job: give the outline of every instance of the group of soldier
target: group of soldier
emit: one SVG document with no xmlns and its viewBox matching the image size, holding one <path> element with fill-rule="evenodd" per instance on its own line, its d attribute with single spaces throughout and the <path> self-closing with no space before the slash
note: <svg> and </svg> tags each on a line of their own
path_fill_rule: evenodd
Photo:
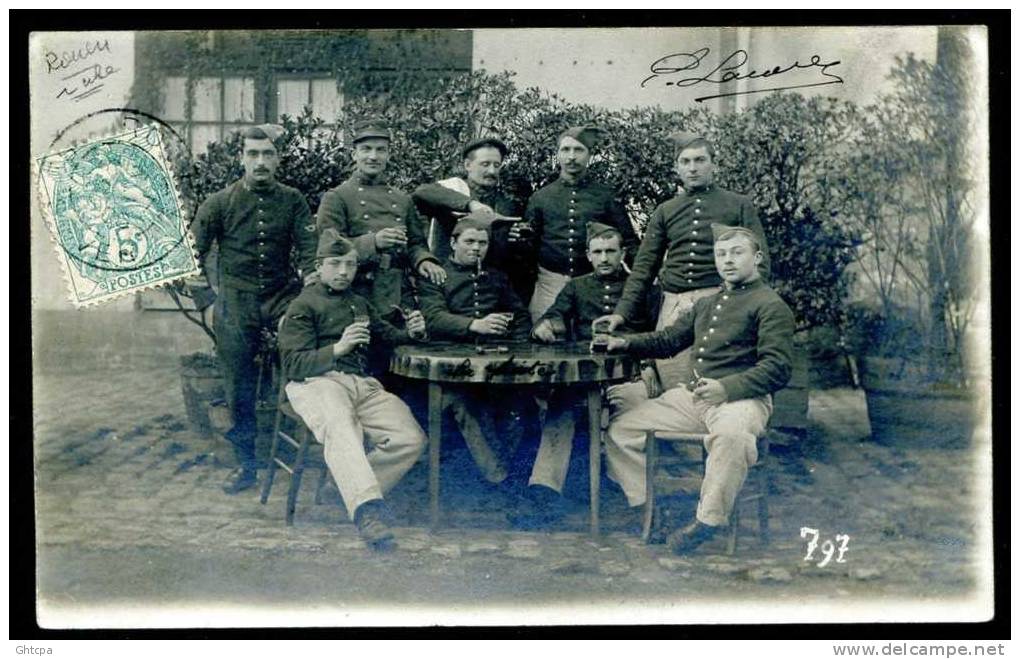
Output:
<svg viewBox="0 0 1020 659">
<path fill-rule="evenodd" d="M 388 347 L 409 342 L 591 341 L 596 327 L 610 350 L 653 359 L 639 380 L 610 387 L 606 393 L 611 412 L 606 449 L 609 477 L 619 484 L 631 507 L 645 503 L 645 432 L 650 429 L 704 434 L 708 457 L 695 518 L 669 535 L 670 547 L 679 554 L 692 551 L 725 526 L 771 412 L 771 395 L 788 381 L 794 317 L 789 308 L 767 284 L 768 251 L 756 210 L 748 198 L 716 186 L 713 146 L 703 137 L 688 133 L 671 134 L 682 191 L 652 212 L 640 242 L 614 189 L 592 178 L 588 166 L 599 145 L 600 131 L 592 127 L 568 128 L 556 140 L 557 179 L 534 192 L 524 208 L 500 188 L 500 172 L 509 148 L 493 136 L 470 142 L 462 150 L 464 175 L 420 186 L 409 196 L 386 181 L 392 141 L 389 128 L 377 119 L 355 124 L 351 141 L 354 174 L 323 196 L 314 220 L 302 193 L 277 181 L 279 126 L 248 128 L 242 137 L 244 177 L 204 200 L 192 226 L 202 266 L 214 242 L 218 244 L 218 289 L 214 325 L 234 425 L 228 433 L 240 465 L 223 488 L 230 495 L 256 486 L 256 356 L 263 331 L 276 328 L 287 399 L 318 441 L 351 519 L 370 548 L 386 548 L 393 542 L 392 519 L 384 497 L 419 458 L 427 439 L 407 404 L 381 384 Z M 573 440 L 575 401 L 567 391 L 546 388 L 531 396 L 499 397 L 491 389 L 464 387 L 452 389 L 444 399 L 483 478 L 513 496 L 507 518 L 517 528 L 548 528 L 563 516 L 563 493 Z M 511 485 L 511 463 L 531 417 L 541 429 L 541 440 L 527 485 Z M 290 266 L 293 250 L 301 277 Z"/>
</svg>

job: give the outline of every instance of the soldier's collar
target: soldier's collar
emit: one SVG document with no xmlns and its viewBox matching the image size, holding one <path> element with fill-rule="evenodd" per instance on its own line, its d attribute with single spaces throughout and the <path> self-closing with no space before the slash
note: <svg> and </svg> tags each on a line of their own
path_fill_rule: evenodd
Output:
<svg viewBox="0 0 1020 659">
<path fill-rule="evenodd" d="M 477 267 L 475 264 L 467 264 L 469 265 L 462 264 L 454 260 L 452 256 L 447 258 L 447 262 L 454 270 L 465 272 L 476 271 Z M 486 273 L 483 261 L 482 275 Z"/>
<path fill-rule="evenodd" d="M 362 185 L 386 185 L 388 181 L 388 178 L 384 172 L 377 175 L 371 176 L 355 171 L 350 178 L 355 182 Z"/>
<path fill-rule="evenodd" d="M 741 292 L 754 290 L 764 286 L 763 280 L 760 276 L 752 282 L 746 282 L 736 285 L 729 289 L 724 283 L 723 288 L 723 292 Z"/>
<path fill-rule="evenodd" d="M 279 182 L 274 179 L 261 186 L 252 186 L 245 177 L 242 177 L 241 182 L 242 185 L 247 191 L 255 193 L 271 193 L 276 191 L 279 186 Z"/>
<path fill-rule="evenodd" d="M 626 278 L 627 275 L 622 266 L 612 274 L 606 276 L 600 275 L 597 271 L 593 271 L 593 275 L 596 280 L 608 282 L 618 281 Z"/>
<path fill-rule="evenodd" d="M 563 186 L 570 187 L 582 187 L 589 181 L 590 175 L 590 171 L 587 171 L 576 179 L 572 181 L 569 181 L 560 174 L 558 179 Z"/>
<path fill-rule="evenodd" d="M 706 185 L 697 187 L 693 186 L 689 188 L 684 188 L 684 191 L 688 194 L 703 194 L 711 192 L 715 189 L 715 183 L 711 183 Z"/>
<path fill-rule="evenodd" d="M 495 186 L 487 187 L 481 186 L 467 179 L 465 179 L 473 198 L 481 198 L 490 197 L 495 194 L 499 191 L 499 186 L 498 182 Z"/>
</svg>

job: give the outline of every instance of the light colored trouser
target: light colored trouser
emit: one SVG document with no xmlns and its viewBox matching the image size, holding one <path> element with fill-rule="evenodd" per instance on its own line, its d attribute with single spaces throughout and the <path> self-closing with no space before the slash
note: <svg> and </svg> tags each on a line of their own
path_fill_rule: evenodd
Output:
<svg viewBox="0 0 1020 659">
<path fill-rule="evenodd" d="M 568 275 L 555 273 L 539 266 L 535 288 L 528 308 L 533 324 L 551 307 L 559 293 L 572 278 Z"/>
<path fill-rule="evenodd" d="M 477 390 L 453 390 L 447 389 L 444 393 L 443 407 L 451 407 L 456 422 L 467 447 L 484 478 L 491 483 L 500 483 L 507 478 L 510 462 L 517 450 L 523 435 L 523 422 L 524 410 L 516 399 L 508 400 L 490 399 L 485 391 Z"/>
<path fill-rule="evenodd" d="M 697 300 L 718 291 L 719 287 L 710 287 L 677 293 L 664 292 L 662 303 L 656 326 L 656 332 L 673 324 L 680 315 L 689 311 Z M 689 348 L 668 359 L 659 359 L 655 360 L 660 379 L 661 385 L 664 390 L 680 385 L 686 385 L 690 375 L 689 367 L 690 350 Z"/>
<path fill-rule="evenodd" d="M 646 431 L 650 429 L 681 433 L 708 433 L 704 443 L 708 456 L 696 518 L 706 524 L 718 526 L 726 524 L 749 467 L 757 462 L 756 437 L 763 432 L 772 411 L 771 396 L 740 400 L 714 405 L 695 400 L 692 393 L 682 387 L 675 387 L 616 418 L 609 426 L 606 450 L 609 476 L 621 486 L 631 506 L 639 506 L 645 502 L 646 488 Z"/>
<path fill-rule="evenodd" d="M 562 493 L 569 465 L 575 431 L 574 404 L 577 396 L 566 390 L 557 389 L 548 397 L 548 408 L 543 426 L 540 444 L 531 473 L 528 485 L 542 485 Z M 647 388 L 643 380 L 608 387 L 606 393 L 611 419 L 639 405 L 648 399 Z"/>
<path fill-rule="evenodd" d="M 286 387 L 287 399 L 324 448 L 325 460 L 334 478 L 351 520 L 359 506 L 367 501 L 380 498 L 393 487 L 416 462 L 426 443 L 426 437 L 407 406 L 398 398 L 384 389 L 378 380 L 334 371 L 299 382 L 289 382 Z M 366 437 L 372 448 L 365 454 Z"/>
</svg>

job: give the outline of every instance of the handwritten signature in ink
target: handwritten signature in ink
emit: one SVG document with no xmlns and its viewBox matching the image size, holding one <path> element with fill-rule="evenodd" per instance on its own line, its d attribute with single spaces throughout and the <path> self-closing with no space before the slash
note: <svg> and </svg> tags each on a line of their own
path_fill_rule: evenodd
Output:
<svg viewBox="0 0 1020 659">
<path fill-rule="evenodd" d="M 823 63 L 820 55 L 813 55 L 807 63 L 797 61 L 787 65 L 777 65 L 761 71 L 746 67 L 749 56 L 746 50 L 738 49 L 725 58 L 704 75 L 699 70 L 711 51 L 707 46 L 689 53 L 674 53 L 658 59 L 649 66 L 651 74 L 642 81 L 640 86 L 644 87 L 654 80 L 666 77 L 665 85 L 681 88 L 694 86 L 703 83 L 721 85 L 732 81 L 762 79 L 776 77 L 794 70 L 816 70 L 822 76 L 829 79 L 809 83 L 706 95 L 693 99 L 698 102 L 716 98 L 844 83 L 843 79 L 827 70 L 840 64 L 839 59 Z M 685 72 L 696 75 L 677 80 L 671 77 Z"/>
<path fill-rule="evenodd" d="M 69 97 L 78 102 L 102 90 L 104 85 L 102 81 L 121 70 L 109 65 L 93 64 L 62 78 L 65 83 L 56 96 L 57 99 Z"/>
</svg>

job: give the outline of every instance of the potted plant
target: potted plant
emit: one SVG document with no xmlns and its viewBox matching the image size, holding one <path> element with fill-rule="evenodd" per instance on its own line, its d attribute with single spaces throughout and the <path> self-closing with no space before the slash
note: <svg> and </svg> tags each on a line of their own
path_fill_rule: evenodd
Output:
<svg viewBox="0 0 1020 659">
<path fill-rule="evenodd" d="M 846 188 L 863 241 L 857 250 L 858 270 L 867 302 L 850 309 L 846 317 L 850 347 L 856 353 L 860 382 L 866 392 L 873 437 L 878 441 L 910 445 L 959 445 L 967 442 L 973 427 L 973 388 L 963 346 L 977 301 L 969 274 L 973 246 L 970 234 L 976 215 L 969 201 L 974 185 L 966 176 L 967 124 L 958 106 L 965 93 L 965 76 L 944 61 L 937 67 L 909 56 L 898 62 L 891 75 L 898 88 L 867 109 L 865 123 L 845 167 Z"/>
</svg>

